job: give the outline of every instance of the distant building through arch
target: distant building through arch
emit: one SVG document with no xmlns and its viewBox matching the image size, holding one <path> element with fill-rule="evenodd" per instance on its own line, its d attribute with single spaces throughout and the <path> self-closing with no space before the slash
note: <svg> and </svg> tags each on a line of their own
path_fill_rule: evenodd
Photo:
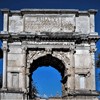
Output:
<svg viewBox="0 0 100 100">
<path fill-rule="evenodd" d="M 51 65 L 61 73 L 62 77 L 62 86 L 63 84 L 62 91 L 63 89 L 62 98 L 64 100 L 82 99 L 84 100 L 93 99 L 97 100 L 98 93 L 95 90 L 95 68 L 94 59 L 95 61 L 94 53 L 96 50 L 96 41 L 99 39 L 98 34 L 95 30 L 95 15 L 97 11 L 93 9 L 91 9 L 87 11 L 81 11 L 73 9 L 28 9 L 14 10 L 4 9 L 2 10 L 4 17 L 4 23 L 3 30 L 0 35 L 0 39 L 2 39 L 3 43 L 2 49 L 3 51 L 3 84 L 2 89 L 0 92 L 1 96 L 1 100 L 6 99 L 19 99 L 28 100 L 31 98 L 30 93 L 30 87 L 31 89 L 30 83 L 31 81 L 30 76 L 35 69 L 40 65 Z"/>
</svg>

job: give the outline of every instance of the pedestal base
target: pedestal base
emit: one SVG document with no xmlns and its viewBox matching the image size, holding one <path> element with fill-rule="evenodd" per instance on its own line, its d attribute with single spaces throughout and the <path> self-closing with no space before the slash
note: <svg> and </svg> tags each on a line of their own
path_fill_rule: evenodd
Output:
<svg viewBox="0 0 100 100">
<path fill-rule="evenodd" d="M 0 92 L 0 100 L 28 100 L 28 98 L 27 94 L 23 93 L 25 92 L 18 91 L 4 90 L 1 89 Z"/>
<path fill-rule="evenodd" d="M 95 91 L 82 90 L 78 90 L 76 91 L 70 91 L 65 95 L 61 98 L 63 98 L 63 100 L 99 100 L 98 97 L 99 95 L 100 94 Z"/>
</svg>

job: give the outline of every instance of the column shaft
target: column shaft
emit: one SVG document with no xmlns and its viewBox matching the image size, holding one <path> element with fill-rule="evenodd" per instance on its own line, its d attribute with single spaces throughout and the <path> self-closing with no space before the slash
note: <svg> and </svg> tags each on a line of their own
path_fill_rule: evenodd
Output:
<svg viewBox="0 0 100 100">
<path fill-rule="evenodd" d="M 3 31 L 8 31 L 8 13 L 5 13 L 4 16 L 4 22 Z"/>
<path fill-rule="evenodd" d="M 71 89 L 74 90 L 75 88 L 75 65 L 74 54 L 74 50 L 72 50 L 71 53 Z"/>
<path fill-rule="evenodd" d="M 26 48 L 23 48 L 22 52 L 23 54 L 23 66 L 22 71 L 22 75 L 23 87 L 22 85 L 23 90 L 26 90 Z"/>
<path fill-rule="evenodd" d="M 92 70 L 91 68 L 92 73 L 91 71 L 92 77 L 92 85 L 91 89 L 93 90 L 97 89 L 95 87 L 95 59 L 94 52 L 91 53 L 91 58 Z"/>
<path fill-rule="evenodd" d="M 2 85 L 3 88 L 7 88 L 7 50 L 4 46 L 3 51 L 3 87 Z"/>
</svg>

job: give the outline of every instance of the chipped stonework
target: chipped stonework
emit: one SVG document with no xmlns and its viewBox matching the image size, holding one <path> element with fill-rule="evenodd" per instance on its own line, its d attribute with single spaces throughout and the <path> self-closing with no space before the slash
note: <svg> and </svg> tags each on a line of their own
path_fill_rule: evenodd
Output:
<svg viewBox="0 0 100 100">
<path fill-rule="evenodd" d="M 31 90 L 32 74 L 38 67 L 45 66 L 51 66 L 55 68 L 60 73 L 62 78 L 61 82 L 62 86 L 62 94 L 61 98 L 50 98 L 47 100 L 98 100 L 97 98 L 98 94 L 95 90 L 95 59 L 94 55 L 96 50 L 96 42 L 99 38 L 97 33 L 95 31 L 95 19 L 94 21 L 96 10 L 81 11 L 73 9 L 74 10 L 68 9 L 33 9 L 22 9 L 19 11 L 15 10 L 15 11 L 5 9 L 3 10 L 2 10 L 4 14 L 4 26 L 3 30 L 0 35 L 0 39 L 2 39 L 3 43 L 3 48 L 2 46 L 3 54 L 3 81 L 2 90 L 0 90 L 1 99 L 0 100 L 13 100 L 18 99 L 23 100 L 27 100 L 31 99 Z M 37 97 L 37 100 L 44 100 L 42 99 L 38 99 Z"/>
</svg>

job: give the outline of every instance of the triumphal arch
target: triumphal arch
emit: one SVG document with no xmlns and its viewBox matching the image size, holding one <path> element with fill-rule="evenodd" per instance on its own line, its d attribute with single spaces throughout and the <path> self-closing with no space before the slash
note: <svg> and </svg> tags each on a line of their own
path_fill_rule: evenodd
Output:
<svg viewBox="0 0 100 100">
<path fill-rule="evenodd" d="M 16 10 L 2 9 L 4 21 L 3 24 L 3 30 L 0 34 L 0 39 L 2 39 L 3 43 L 2 47 L 3 53 L 3 82 L 1 92 L 1 100 L 6 99 L 6 100 L 11 99 L 29 100 L 29 98 L 31 98 L 30 92 L 31 88 L 31 78 L 32 72 L 34 72 L 38 67 L 43 66 L 49 66 L 49 65 L 53 67 L 61 73 L 62 78 L 61 83 L 62 81 L 62 99 L 67 100 L 95 100 L 97 95 L 98 95 L 95 90 L 95 59 L 94 54 L 96 50 L 96 41 L 99 39 L 98 34 L 95 30 L 95 18 L 96 10 L 92 9 L 91 9 L 87 11 L 81 11 L 73 9 L 26 9 Z"/>
</svg>

